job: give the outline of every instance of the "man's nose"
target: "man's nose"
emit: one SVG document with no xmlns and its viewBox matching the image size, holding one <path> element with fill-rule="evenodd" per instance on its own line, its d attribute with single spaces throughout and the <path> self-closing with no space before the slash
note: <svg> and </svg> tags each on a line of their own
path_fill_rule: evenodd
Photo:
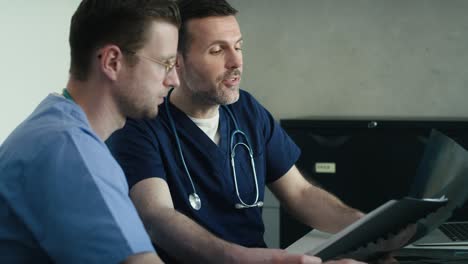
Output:
<svg viewBox="0 0 468 264">
<path fill-rule="evenodd" d="M 165 87 L 169 88 L 170 87 L 178 87 L 180 84 L 179 78 L 176 70 L 173 68 L 167 75 L 165 78 L 163 83 Z"/>
<path fill-rule="evenodd" d="M 243 63 L 242 52 L 241 50 L 233 49 L 228 54 L 226 60 L 226 68 L 230 69 L 234 69 L 242 67 Z"/>
</svg>

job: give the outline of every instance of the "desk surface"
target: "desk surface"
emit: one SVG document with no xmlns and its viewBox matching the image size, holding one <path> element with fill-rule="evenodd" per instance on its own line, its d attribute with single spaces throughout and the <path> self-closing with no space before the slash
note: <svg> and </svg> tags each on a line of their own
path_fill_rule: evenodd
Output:
<svg viewBox="0 0 468 264">
<path fill-rule="evenodd" d="M 400 263 L 468 263 L 468 246 L 437 246 L 439 247 L 415 246 L 409 245 L 396 253 L 397 258 L 402 257 L 402 259 L 407 258 L 413 259 L 417 257 L 423 258 L 427 261 L 423 262 L 418 261 L 416 262 L 412 262 L 400 261 Z M 294 253 L 303 254 L 311 250 L 322 243 L 332 235 L 317 230 L 313 230 L 286 248 L 287 252 Z M 440 259 L 449 260 L 451 262 L 446 262 Z M 437 258 L 434 260 L 427 260 L 427 259 Z"/>
</svg>

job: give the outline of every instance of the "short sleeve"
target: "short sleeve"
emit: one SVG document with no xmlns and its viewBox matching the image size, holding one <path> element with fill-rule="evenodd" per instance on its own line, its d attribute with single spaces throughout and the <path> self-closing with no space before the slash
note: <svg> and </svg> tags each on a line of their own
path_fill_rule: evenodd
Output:
<svg viewBox="0 0 468 264">
<path fill-rule="evenodd" d="M 265 144 L 264 153 L 266 161 L 266 183 L 268 184 L 278 179 L 287 173 L 297 161 L 299 159 L 301 152 L 299 148 L 280 125 L 266 109 L 254 100 L 257 106 L 258 112 L 260 118 L 258 119 L 263 121 L 263 133 L 265 137 Z"/>
<path fill-rule="evenodd" d="M 25 167 L 22 182 L 18 183 L 18 187 L 22 189 L 23 197 L 17 197 L 17 212 L 31 231 L 39 244 L 56 263 L 117 263 L 123 261 L 130 255 L 142 252 L 154 251 L 149 238 L 128 195 L 128 188 L 122 171 L 104 144 L 91 136 L 78 130 L 77 133 L 67 132 L 56 137 L 38 152 L 32 164 Z"/>
<path fill-rule="evenodd" d="M 166 179 L 166 174 L 160 153 L 158 140 L 153 132 L 151 131 L 152 127 L 146 123 L 150 121 L 128 119 L 125 126 L 121 129 L 115 132 L 106 142 L 112 154 L 119 163 L 124 171 L 130 189 L 137 183 L 145 179 L 155 177 Z"/>
</svg>

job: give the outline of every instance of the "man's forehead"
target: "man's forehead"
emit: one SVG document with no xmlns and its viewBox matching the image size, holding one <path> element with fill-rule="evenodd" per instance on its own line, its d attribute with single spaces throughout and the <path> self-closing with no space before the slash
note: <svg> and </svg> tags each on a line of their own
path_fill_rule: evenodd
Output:
<svg viewBox="0 0 468 264">
<path fill-rule="evenodd" d="M 203 40 L 207 42 L 213 41 L 217 39 L 232 38 L 236 41 L 241 38 L 241 34 L 239 26 L 237 19 L 233 16 L 211 16 L 213 17 L 199 18 L 190 20 L 187 24 L 187 29 L 190 35 L 198 40 Z"/>
<path fill-rule="evenodd" d="M 173 24 L 163 20 L 155 20 L 147 32 L 147 38 L 145 43 L 142 48 L 145 52 L 149 52 L 152 56 L 157 56 L 163 60 L 169 60 L 175 57 L 177 52 L 178 34 L 178 28 Z"/>
</svg>

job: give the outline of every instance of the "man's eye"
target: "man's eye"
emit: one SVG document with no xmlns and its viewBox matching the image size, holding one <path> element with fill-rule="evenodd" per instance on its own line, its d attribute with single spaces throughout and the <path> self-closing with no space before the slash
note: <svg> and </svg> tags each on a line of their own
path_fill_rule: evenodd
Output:
<svg viewBox="0 0 468 264">
<path fill-rule="evenodd" d="M 212 50 L 211 49 L 210 54 L 214 54 L 215 55 L 220 53 L 223 51 L 220 49 L 215 49 L 217 50 Z"/>
</svg>

